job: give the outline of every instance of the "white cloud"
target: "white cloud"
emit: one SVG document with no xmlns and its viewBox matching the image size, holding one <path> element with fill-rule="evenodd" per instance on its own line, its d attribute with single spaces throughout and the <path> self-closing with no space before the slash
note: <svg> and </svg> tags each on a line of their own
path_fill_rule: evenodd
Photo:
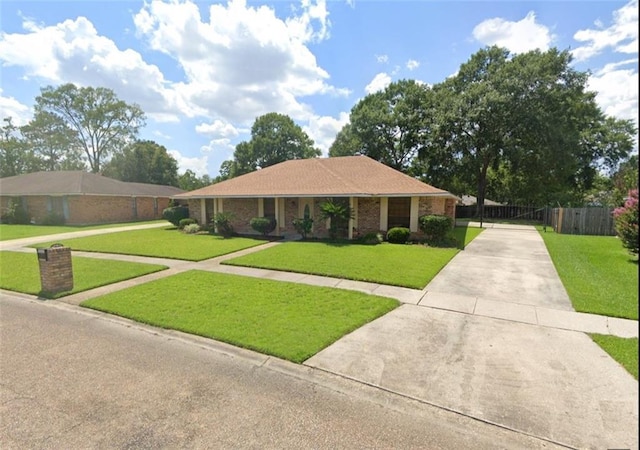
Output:
<svg viewBox="0 0 640 450">
<path fill-rule="evenodd" d="M 329 148 L 335 139 L 337 134 L 349 120 L 349 112 L 341 112 L 337 119 L 330 116 L 315 116 L 309 119 L 308 125 L 303 127 L 303 130 L 308 134 L 310 138 L 314 140 L 315 146 L 321 150 L 324 156 L 327 156 Z"/>
<path fill-rule="evenodd" d="M 493 18 L 484 21 L 474 27 L 472 34 L 474 38 L 485 45 L 496 45 L 507 48 L 511 53 L 522 53 L 537 49 L 544 51 L 548 50 L 555 37 L 548 28 L 543 25 L 536 23 L 536 18 L 535 14 L 532 10 L 522 20 L 514 22 L 506 20 L 502 18 Z"/>
<path fill-rule="evenodd" d="M 373 79 L 365 88 L 365 92 L 368 94 L 383 90 L 391 83 L 391 77 L 386 73 L 382 72 L 377 74 Z"/>
<path fill-rule="evenodd" d="M 420 66 L 420 63 L 418 61 L 411 59 L 407 61 L 406 66 L 410 71 L 412 71 L 416 69 Z"/>
<path fill-rule="evenodd" d="M 196 126 L 195 129 L 198 133 L 212 136 L 229 137 L 234 137 L 239 134 L 238 130 L 231 124 L 221 120 L 217 119 L 210 123 L 202 123 Z"/>
<path fill-rule="evenodd" d="M 158 130 L 154 130 L 153 133 L 153 135 L 157 136 L 163 139 L 170 140 L 173 138 L 170 135 L 163 133 L 162 132 Z"/>
<path fill-rule="evenodd" d="M 30 121 L 32 116 L 31 109 L 27 106 L 21 103 L 13 97 L 7 97 L 3 96 L 3 89 L 0 87 L 0 121 L 7 117 L 11 117 L 13 125 L 20 126 L 24 125 Z M 0 126 L 4 124 L 1 121 Z"/>
<path fill-rule="evenodd" d="M 603 68 L 594 73 L 588 80 L 588 89 L 597 92 L 596 99 L 599 105 L 607 115 L 616 117 L 622 119 L 631 119 L 638 125 L 638 99 L 639 94 L 638 83 L 639 81 L 637 69 L 638 59 L 634 59 L 612 64 L 608 64 Z"/>
<path fill-rule="evenodd" d="M 178 163 L 179 169 L 179 173 L 183 173 L 187 170 L 193 171 L 196 175 L 200 177 L 208 173 L 208 156 L 204 155 L 200 157 L 186 157 L 182 155 L 179 151 L 175 150 L 168 150 L 168 153 L 176 159 Z"/>
<path fill-rule="evenodd" d="M 621 8 L 613 12 L 613 23 L 609 28 L 604 28 L 603 22 L 599 20 L 594 23 L 596 29 L 588 29 L 580 30 L 574 34 L 574 40 L 581 42 L 586 42 L 586 44 L 573 50 L 572 53 L 576 61 L 583 61 L 599 54 L 609 47 L 616 52 L 627 54 L 638 54 L 638 0 L 632 0 Z"/>
<path fill-rule="evenodd" d="M 388 55 L 384 54 L 382 55 L 375 55 L 376 61 L 379 63 L 384 63 L 384 64 L 388 63 L 389 57 L 388 59 Z"/>
<path fill-rule="evenodd" d="M 152 49 L 166 54 L 177 61 L 186 74 L 186 80 L 174 86 L 179 97 L 196 109 L 206 111 L 202 115 L 221 118 L 232 123 L 249 124 L 260 115 L 274 111 L 286 114 L 297 120 L 305 120 L 313 115 L 309 106 L 299 101 L 299 97 L 313 95 L 348 95 L 348 90 L 336 88 L 327 83 L 329 74 L 318 65 L 315 57 L 307 46 L 308 42 L 327 38 L 329 24 L 325 1 L 304 0 L 298 15 L 284 20 L 276 17 L 274 10 L 266 6 L 250 7 L 242 0 L 230 0 L 227 5 L 210 5 L 209 10 L 209 22 L 203 21 L 198 6 L 190 1 L 167 3 L 157 0 L 151 0 L 134 17 L 138 35 L 146 39 Z M 312 24 L 319 24 L 319 28 L 313 28 Z"/>
</svg>

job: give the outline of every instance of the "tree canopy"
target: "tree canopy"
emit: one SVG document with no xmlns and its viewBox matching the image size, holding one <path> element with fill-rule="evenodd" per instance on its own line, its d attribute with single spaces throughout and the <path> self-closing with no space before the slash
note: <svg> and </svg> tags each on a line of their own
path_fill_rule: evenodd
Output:
<svg viewBox="0 0 640 450">
<path fill-rule="evenodd" d="M 71 83 L 56 87 L 48 86 L 41 89 L 41 93 L 36 99 L 35 114 L 47 113 L 57 118 L 69 128 L 75 132 L 74 143 L 82 150 L 92 172 L 99 173 L 103 165 L 111 155 L 117 153 L 134 140 L 140 127 L 145 124 L 145 115 L 138 105 L 127 103 L 117 98 L 116 94 L 111 90 L 103 87 L 77 87 Z"/>
<path fill-rule="evenodd" d="M 178 164 L 175 158 L 169 154 L 165 147 L 149 140 L 139 140 L 128 145 L 120 152 L 113 156 L 111 160 L 104 165 L 104 175 L 123 181 L 175 186 L 179 186 L 178 173 Z"/>
<path fill-rule="evenodd" d="M 222 179 L 230 178 L 273 165 L 287 160 L 313 158 L 321 155 L 321 151 L 314 147 L 314 143 L 304 131 L 287 116 L 273 112 L 257 117 L 251 129 L 251 139 L 240 143 L 236 146 L 233 161 L 224 161 L 220 170 Z"/>
<path fill-rule="evenodd" d="M 431 87 L 407 79 L 390 84 L 385 90 L 366 96 L 351 110 L 350 121 L 337 136 L 329 155 L 363 154 L 459 195 L 475 193 L 480 208 L 487 194 L 496 200 L 546 204 L 552 201 L 580 202 L 601 173 L 611 173 L 631 152 L 636 129 L 631 121 L 607 117 L 595 103 L 595 93 L 587 91 L 588 73 L 572 69 L 570 52 L 554 49 L 511 55 L 508 50 L 493 46 L 485 48 L 472 55 L 455 75 Z"/>
</svg>

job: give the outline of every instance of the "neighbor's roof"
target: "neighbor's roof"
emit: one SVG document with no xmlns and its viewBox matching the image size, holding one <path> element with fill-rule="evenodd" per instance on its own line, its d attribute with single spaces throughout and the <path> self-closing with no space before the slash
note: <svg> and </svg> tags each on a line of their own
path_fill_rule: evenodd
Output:
<svg viewBox="0 0 640 450">
<path fill-rule="evenodd" d="M 175 196 L 176 198 L 247 197 L 313 197 L 317 196 L 330 197 L 350 196 L 359 197 L 384 196 L 444 196 L 456 198 L 453 194 L 429 185 L 365 156 L 351 156 L 347 157 L 320 158 L 291 160 L 196 190 Z"/>
<path fill-rule="evenodd" d="M 115 196 L 166 197 L 170 197 L 185 191 L 171 186 L 124 182 L 96 174 L 79 171 L 52 171 L 50 172 L 37 172 L 0 179 L 0 195 L 13 196 L 60 195 L 92 195 Z"/>
<path fill-rule="evenodd" d="M 475 196 L 469 195 L 462 195 L 461 197 L 460 204 L 464 206 L 472 206 L 477 204 L 477 199 Z M 500 206 L 504 204 L 500 203 L 487 199 L 484 200 L 484 205 L 489 206 Z"/>
</svg>

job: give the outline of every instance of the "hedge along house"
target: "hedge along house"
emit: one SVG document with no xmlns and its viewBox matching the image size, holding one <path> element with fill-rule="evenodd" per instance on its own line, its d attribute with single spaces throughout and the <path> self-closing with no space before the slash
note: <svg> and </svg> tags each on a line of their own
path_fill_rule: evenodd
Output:
<svg viewBox="0 0 640 450">
<path fill-rule="evenodd" d="M 342 236 L 352 239 L 370 232 L 381 232 L 397 226 L 409 228 L 414 234 L 419 234 L 418 217 L 428 214 L 438 214 L 447 215 L 455 219 L 455 206 L 458 198 L 450 193 L 429 185 L 365 156 L 340 157 L 292 160 L 281 163 L 200 189 L 175 196 L 175 198 L 188 200 L 190 216 L 201 224 L 208 223 L 217 212 L 230 212 L 235 232 L 253 234 L 249 221 L 254 217 L 268 217 L 276 219 L 276 227 L 272 235 L 285 236 L 298 235 L 292 223 L 295 218 L 309 217 L 314 220 L 312 235 L 316 237 L 324 237 L 328 235 L 329 222 L 320 220 L 321 212 L 320 205 L 328 199 L 348 205 L 354 213 Z"/>
<path fill-rule="evenodd" d="M 163 211 L 168 205 L 171 197 L 184 191 L 175 187 L 140 183 L 124 182 L 96 174 L 79 171 L 54 171 L 52 172 L 38 172 L 10 177 L 0 179 L 0 217 L 5 214 L 12 200 L 24 209 L 33 223 L 42 223 L 53 214 L 64 217 L 66 224 L 95 224 L 160 219 Z"/>
</svg>

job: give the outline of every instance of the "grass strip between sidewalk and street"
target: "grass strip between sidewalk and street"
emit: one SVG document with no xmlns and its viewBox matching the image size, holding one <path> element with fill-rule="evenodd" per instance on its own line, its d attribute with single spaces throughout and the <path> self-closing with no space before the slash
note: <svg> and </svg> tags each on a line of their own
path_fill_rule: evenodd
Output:
<svg viewBox="0 0 640 450">
<path fill-rule="evenodd" d="M 621 242 L 615 237 L 558 234 L 548 230 L 545 232 L 540 232 L 556 269 L 576 311 L 595 314 L 638 320 L 638 258 L 630 255 L 622 246 Z"/>
<path fill-rule="evenodd" d="M 638 342 L 638 338 L 632 338 L 630 339 L 607 335 L 590 334 L 591 338 L 613 358 L 619 363 L 632 375 L 638 380 L 639 349 Z"/>
<path fill-rule="evenodd" d="M 38 259 L 35 251 L 31 253 L 4 251 L 0 252 L 0 288 L 13 291 L 50 298 L 57 298 L 144 275 L 166 269 L 167 266 L 89 258 L 77 257 L 72 256 L 73 282 L 73 290 L 56 294 L 41 293 L 41 285 Z"/>
<path fill-rule="evenodd" d="M 235 237 L 226 239 L 220 236 L 205 234 L 186 234 L 179 231 L 174 227 L 168 227 L 110 233 L 106 235 L 100 235 L 56 241 L 75 250 L 93 252 L 111 253 L 155 257 L 194 261 L 200 261 L 259 245 L 264 244 L 266 240 L 240 237 Z M 37 244 L 37 247 L 48 247 L 51 243 Z"/>
<path fill-rule="evenodd" d="M 168 222 L 164 220 L 156 220 L 152 221 L 133 222 L 123 223 L 116 223 L 96 225 L 81 226 L 65 225 L 56 226 L 54 225 L 8 224 L 0 224 L 0 241 L 48 235 L 53 234 L 66 233 L 98 229 L 113 228 L 160 223 L 164 223 L 170 226 Z"/>
<path fill-rule="evenodd" d="M 177 330 L 210 338 L 298 363 L 302 362 L 353 330 L 396 308 L 400 304 L 396 300 L 353 291 L 192 270 L 85 301 L 82 306 L 114 314 L 158 327 Z"/>
</svg>

